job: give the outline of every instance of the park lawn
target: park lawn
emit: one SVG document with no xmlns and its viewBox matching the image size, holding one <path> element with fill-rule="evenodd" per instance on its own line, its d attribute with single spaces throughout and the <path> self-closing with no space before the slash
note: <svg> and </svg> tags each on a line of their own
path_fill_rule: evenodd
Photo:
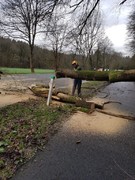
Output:
<svg viewBox="0 0 135 180">
<path fill-rule="evenodd" d="M 31 74 L 31 70 L 28 68 L 14 68 L 0 67 L 0 71 L 1 71 L 5 74 Z M 35 73 L 38 74 L 51 74 L 55 72 L 54 70 L 46 69 L 35 69 Z"/>
</svg>

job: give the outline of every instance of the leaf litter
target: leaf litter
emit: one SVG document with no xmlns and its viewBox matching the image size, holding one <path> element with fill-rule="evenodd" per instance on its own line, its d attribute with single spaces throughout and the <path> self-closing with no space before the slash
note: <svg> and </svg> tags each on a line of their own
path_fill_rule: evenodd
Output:
<svg viewBox="0 0 135 180">
<path fill-rule="evenodd" d="M 62 119 L 66 119 L 71 113 L 72 109 L 71 107 L 63 106 L 56 107 L 56 106 L 47 107 L 45 100 L 30 100 L 26 102 L 22 102 L 2 108 L 0 110 L 0 179 L 4 180 L 12 177 L 16 170 L 29 159 L 34 156 L 37 150 L 43 149 L 44 145 L 49 139 L 52 134 L 56 133 L 61 123 L 60 123 Z"/>
</svg>

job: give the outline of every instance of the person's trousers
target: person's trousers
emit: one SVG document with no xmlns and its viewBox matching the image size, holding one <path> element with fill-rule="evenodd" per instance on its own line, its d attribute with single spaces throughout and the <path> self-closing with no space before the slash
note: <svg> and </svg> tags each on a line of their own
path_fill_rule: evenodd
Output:
<svg viewBox="0 0 135 180">
<path fill-rule="evenodd" d="M 81 94 L 81 90 L 82 80 L 80 79 L 74 79 L 72 93 L 73 96 L 77 87 L 77 93 L 79 97 Z"/>
</svg>

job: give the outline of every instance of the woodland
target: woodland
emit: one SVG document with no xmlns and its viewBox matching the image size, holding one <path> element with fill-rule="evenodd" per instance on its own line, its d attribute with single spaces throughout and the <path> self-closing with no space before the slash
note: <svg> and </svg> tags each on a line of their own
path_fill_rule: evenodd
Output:
<svg viewBox="0 0 135 180">
<path fill-rule="evenodd" d="M 62 68 L 67 69 L 71 69 L 71 62 L 74 58 L 77 60 L 84 70 L 89 70 L 93 68 L 101 68 L 101 67 L 112 70 L 117 69 L 115 70 L 122 69 L 134 69 L 135 67 L 135 56 L 129 57 L 125 57 L 120 53 L 118 53 L 114 51 L 105 53 L 99 50 L 95 50 L 97 51 L 92 55 L 92 61 L 93 67 L 91 67 L 89 62 L 85 59 L 85 57 L 81 55 L 76 55 L 72 53 L 59 53 L 60 57 L 59 59 L 58 66 L 61 70 Z M 13 40 L 6 38 L 0 37 L 0 67 L 12 67 L 25 68 L 29 68 L 29 46 L 25 42 Z M 51 69 L 55 69 L 55 60 L 54 53 L 53 51 L 43 47 L 35 46 L 34 55 L 34 67 L 36 68 Z"/>
</svg>

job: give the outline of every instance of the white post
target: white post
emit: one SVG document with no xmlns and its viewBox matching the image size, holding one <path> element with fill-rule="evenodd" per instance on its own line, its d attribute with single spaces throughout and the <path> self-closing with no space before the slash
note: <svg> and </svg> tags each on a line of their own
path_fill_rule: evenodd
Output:
<svg viewBox="0 0 135 180">
<path fill-rule="evenodd" d="M 47 106 L 51 105 L 50 104 L 51 99 L 52 95 L 53 86 L 54 82 L 55 76 L 52 76 L 49 84 L 49 90 L 47 102 Z"/>
</svg>

